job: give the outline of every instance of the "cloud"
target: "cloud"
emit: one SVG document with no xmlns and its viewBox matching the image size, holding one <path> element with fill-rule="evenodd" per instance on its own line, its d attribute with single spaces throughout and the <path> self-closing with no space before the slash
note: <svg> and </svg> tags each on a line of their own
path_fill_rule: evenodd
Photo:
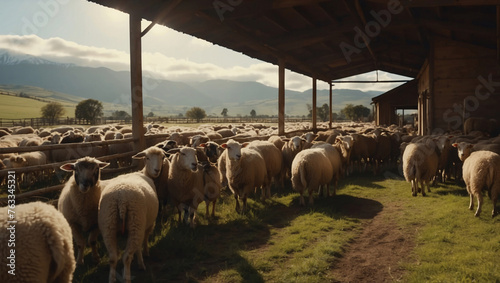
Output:
<svg viewBox="0 0 500 283">
<path fill-rule="evenodd" d="M 190 61 L 189 59 L 168 57 L 158 52 L 142 52 L 142 64 L 144 73 L 155 78 L 167 79 L 173 81 L 203 81 L 213 79 L 223 79 L 239 81 L 256 81 L 272 87 L 278 87 L 278 66 L 265 62 L 244 66 L 223 67 L 210 63 L 201 63 Z M 41 57 L 48 60 L 64 63 L 72 63 L 78 65 L 92 67 L 106 67 L 118 71 L 129 70 L 129 54 L 123 51 L 113 49 L 83 45 L 57 37 L 44 39 L 34 35 L 0 35 L 0 48 Z M 312 88 L 312 79 L 308 77 L 287 70 L 285 74 L 285 85 L 287 89 L 302 91 Z M 379 90 L 386 91 L 400 84 L 346 84 L 337 84 L 334 88 L 342 88 L 357 89 L 365 91 L 370 90 Z M 213 45 L 208 42 L 194 37 L 190 43 L 198 48 L 202 53 L 204 48 Z M 375 80 L 374 72 L 347 78 L 353 80 Z M 395 79 L 392 74 L 379 72 L 379 80 Z M 328 85 L 323 82 L 318 82 L 318 89 L 327 89 Z"/>
</svg>

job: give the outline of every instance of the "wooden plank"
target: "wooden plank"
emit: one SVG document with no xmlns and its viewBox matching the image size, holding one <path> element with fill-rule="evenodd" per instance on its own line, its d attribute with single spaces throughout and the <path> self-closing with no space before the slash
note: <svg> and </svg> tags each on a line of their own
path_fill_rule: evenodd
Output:
<svg viewBox="0 0 500 283">
<path fill-rule="evenodd" d="M 316 115 L 317 111 L 316 107 L 317 99 L 317 81 L 316 77 L 313 77 L 312 80 L 313 85 L 312 88 L 312 127 L 313 131 L 316 131 L 317 129 L 317 119 Z"/>
</svg>

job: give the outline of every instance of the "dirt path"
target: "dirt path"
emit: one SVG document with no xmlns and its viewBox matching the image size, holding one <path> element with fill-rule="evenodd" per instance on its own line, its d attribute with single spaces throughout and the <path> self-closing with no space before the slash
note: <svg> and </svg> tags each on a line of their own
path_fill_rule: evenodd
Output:
<svg viewBox="0 0 500 283">
<path fill-rule="evenodd" d="M 404 270 L 399 268 L 400 262 L 409 261 L 408 257 L 415 246 L 415 232 L 408 229 L 403 229 L 399 227 L 394 219 L 394 215 L 398 214 L 403 208 L 397 204 L 391 204 L 385 206 L 372 220 L 368 220 L 363 231 L 360 236 L 353 241 L 347 248 L 343 257 L 336 261 L 331 269 L 332 277 L 336 278 L 339 282 L 390 282 L 399 281 L 404 274 Z"/>
</svg>

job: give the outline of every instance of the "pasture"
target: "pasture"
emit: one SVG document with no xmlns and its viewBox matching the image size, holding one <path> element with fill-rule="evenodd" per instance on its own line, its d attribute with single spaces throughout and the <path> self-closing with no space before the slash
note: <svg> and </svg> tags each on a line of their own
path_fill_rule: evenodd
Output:
<svg viewBox="0 0 500 283">
<path fill-rule="evenodd" d="M 299 207 L 299 195 L 288 186 L 280 191 L 274 189 L 272 198 L 263 202 L 259 200 L 259 193 L 249 200 L 249 210 L 244 216 L 234 213 L 235 200 L 226 188 L 216 206 L 216 219 L 206 218 L 204 203 L 199 206 L 198 226 L 193 230 L 183 223 L 178 223 L 174 210 L 169 207 L 158 221 L 153 234 L 150 238 L 151 256 L 145 259 L 147 271 L 138 270 L 135 259 L 132 264 L 133 282 L 390 282 L 456 282 L 460 281 L 491 282 L 500 281 L 500 269 L 497 263 L 500 246 L 500 218 L 491 218 L 492 203 L 487 197 L 482 215 L 477 219 L 468 208 L 468 196 L 464 186 L 451 183 L 438 185 L 425 197 L 412 197 L 410 185 L 395 174 L 388 172 L 384 175 L 358 174 L 342 179 L 337 196 L 331 197 L 316 196 L 314 206 Z M 101 264 L 95 265 L 92 261 L 89 248 L 86 252 L 85 264 L 76 268 L 73 282 L 105 282 L 108 277 L 109 267 L 104 245 L 100 243 Z M 124 266 L 120 262 L 117 269 L 121 272 Z"/>
</svg>

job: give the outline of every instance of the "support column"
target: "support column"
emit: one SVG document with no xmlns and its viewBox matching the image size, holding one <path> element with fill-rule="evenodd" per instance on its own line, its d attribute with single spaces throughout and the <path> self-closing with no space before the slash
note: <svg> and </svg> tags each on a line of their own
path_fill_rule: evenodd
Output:
<svg viewBox="0 0 500 283">
<path fill-rule="evenodd" d="M 329 114 L 329 127 L 331 130 L 332 126 L 333 119 L 332 108 L 332 84 L 333 83 L 329 82 Z"/>
<path fill-rule="evenodd" d="M 131 94 L 132 116 L 132 133 L 134 141 L 134 151 L 140 151 L 145 149 L 145 142 L 143 120 L 143 105 L 142 82 L 142 61 L 141 57 L 142 53 L 141 44 L 141 17 L 137 14 L 131 13 L 129 19 L 130 41 L 130 62 L 131 84 Z"/>
<path fill-rule="evenodd" d="M 285 61 L 281 59 L 279 61 L 279 84 L 278 105 L 278 134 L 280 135 L 284 135 L 285 133 Z"/>
<path fill-rule="evenodd" d="M 312 96 L 312 125 L 313 131 L 316 131 L 317 129 L 317 120 L 316 116 L 317 111 L 316 107 L 317 101 L 316 103 L 317 95 L 317 81 L 316 77 L 313 77 Z"/>
</svg>

